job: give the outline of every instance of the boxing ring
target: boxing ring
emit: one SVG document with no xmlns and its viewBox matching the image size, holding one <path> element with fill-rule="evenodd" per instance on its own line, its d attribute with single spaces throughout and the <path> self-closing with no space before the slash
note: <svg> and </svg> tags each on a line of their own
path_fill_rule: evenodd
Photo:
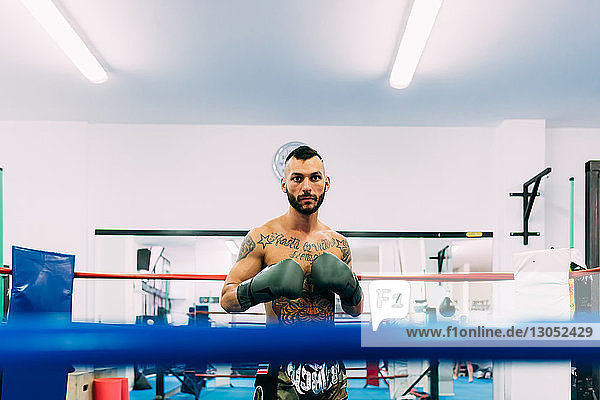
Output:
<svg viewBox="0 0 600 400">
<path fill-rule="evenodd" d="M 3 332 L 15 336 L 5 338 L 10 344 L 17 336 L 22 344 L 29 339 L 39 345 L 15 347 L 12 356 L 7 353 L 1 356 L 12 367 L 27 367 L 27 350 L 39 349 L 39 354 L 31 356 L 37 364 L 52 368 L 60 360 L 75 365 L 130 364 L 132 359 L 137 363 L 166 364 L 176 360 L 192 365 L 206 361 L 219 362 L 272 361 L 276 359 L 270 352 L 258 347 L 258 353 L 263 353 L 263 358 L 244 351 L 238 352 L 240 357 L 233 356 L 226 343 L 254 342 L 256 335 L 264 338 L 264 328 L 257 329 L 247 328 L 225 331 L 223 336 L 218 329 L 203 330 L 195 327 L 185 327 L 141 326 L 76 323 L 65 325 L 39 321 L 22 325 L 12 320 Z M 73 270 L 72 280 L 86 280 L 119 281 L 128 280 L 203 281 L 222 282 L 227 276 L 222 274 L 167 274 L 145 273 L 105 273 Z M 318 349 L 327 348 L 333 358 L 345 358 L 362 360 L 381 358 L 375 350 L 361 351 L 360 326 L 350 327 L 342 333 L 343 340 L 336 336 L 330 338 L 331 343 L 315 343 L 315 354 L 320 354 L 319 359 L 325 355 Z M 414 282 L 487 282 L 491 280 L 512 280 L 513 274 L 480 273 L 471 275 L 459 274 L 401 275 L 359 275 L 359 279 L 365 283 L 375 280 L 395 281 L 399 279 Z M 294 355 L 281 350 L 272 344 L 282 342 L 267 336 L 262 343 L 288 360 L 295 359 Z M 408 375 L 391 373 L 375 379 L 387 379 L 404 378 Z M 306 338 L 300 337 L 293 339 L 299 342 L 294 346 L 306 347 Z M 420 350 L 413 353 L 415 358 L 422 358 L 430 353 Z M 15 272 L 9 268 L 0 268 L 0 274 L 10 275 Z M 337 321 L 336 325 L 354 325 L 354 320 Z M 173 343 L 189 343 L 178 350 L 169 346 Z M 219 345 L 211 341 L 220 337 L 227 338 Z M 359 378 L 350 376 L 349 379 L 373 379 L 373 375 Z M 70 344 L 70 346 L 52 346 L 53 342 Z M 137 358 L 136 350 L 150 356 Z M 201 345 L 195 347 L 200 352 L 190 351 L 193 343 Z M 352 350 L 354 355 L 339 351 L 343 349 Z M 450 232 L 441 236 L 455 237 L 455 233 Z M 314 337 L 316 332 L 306 332 L 307 337 Z M 387 236 L 390 233 L 379 233 L 374 237 Z M 233 375 L 215 374 L 214 378 Z M 95 350 L 92 338 L 96 338 L 97 346 Z M 299 355 L 306 356 L 307 351 L 299 351 Z M 236 233 L 237 237 L 246 233 L 242 231 Z M 398 352 L 406 358 L 408 352 Z M 40 343 L 49 344 L 44 349 Z M 210 341 L 204 341 L 205 337 L 211 337 Z M 323 339 L 328 337 L 317 333 Z M 241 336 L 231 336 L 232 332 Z M 198 374 L 200 378 L 210 378 Z M 258 340 L 255 345 L 262 346 Z M 431 237 L 440 237 L 438 233 Z M 431 354 L 436 352 L 432 347 Z M 246 334 L 251 336 L 248 340 Z"/>
<path fill-rule="evenodd" d="M 546 343 L 535 342 L 525 343 L 506 342 L 499 345 L 442 339 L 432 343 L 414 342 L 389 345 L 404 327 L 384 325 L 374 333 L 368 325 L 341 324 L 333 328 L 306 327 L 282 328 L 204 328 L 193 326 L 148 326 L 117 324 L 72 323 L 69 316 L 46 314 L 34 314 L 14 319 L 0 329 L 0 341 L 8 345 L 0 347 L 0 367 L 24 371 L 33 364 L 45 370 L 60 369 L 67 365 L 128 365 L 134 360 L 138 363 L 167 364 L 177 361 L 191 365 L 208 362 L 215 363 L 325 359 L 363 360 L 376 359 L 455 359 L 540 360 L 572 359 L 591 360 L 600 356 L 600 341 L 588 340 L 581 344 L 568 339 L 554 343 L 550 348 Z M 460 273 L 454 274 L 402 275 L 359 275 L 359 279 L 366 284 L 372 281 L 454 282 L 515 282 L 519 277 L 515 273 Z M 193 274 L 116 274 L 78 271 L 73 273 L 73 279 L 157 279 L 191 281 L 223 281 L 225 275 Z M 600 267 L 588 270 L 567 272 L 570 278 L 583 278 L 600 273 Z M 382 346 L 364 346 L 365 335 L 372 335 L 371 339 Z M 391 380 L 406 376 L 392 373 L 378 378 Z M 222 377 L 218 374 L 198 374 L 198 378 Z M 9 268 L 1 268 L 0 273 L 9 275 L 15 272 Z"/>
<path fill-rule="evenodd" d="M 47 371 L 56 368 L 62 372 L 66 364 L 111 365 L 129 364 L 133 361 L 158 364 L 168 364 L 174 361 L 195 364 L 205 362 L 286 361 L 290 360 L 333 359 L 361 360 L 376 359 L 451 359 L 482 358 L 500 360 L 577 360 L 591 362 L 600 357 L 600 340 L 575 341 L 567 339 L 555 341 L 552 346 L 534 341 L 526 343 L 507 342 L 497 345 L 487 343 L 479 345 L 441 338 L 434 343 L 427 342 L 398 345 L 364 346 L 364 335 L 371 335 L 382 343 L 391 342 L 405 326 L 383 326 L 374 333 L 366 326 L 339 325 L 334 328 L 307 327 L 281 328 L 250 328 L 236 329 L 187 326 L 144 326 L 117 324 L 73 323 L 69 317 L 50 314 L 39 314 L 10 320 L 0 328 L 0 364 L 3 368 L 24 371 L 34 365 Z M 516 282 L 519 276 L 515 273 L 481 272 L 482 273 L 409 275 L 359 275 L 359 279 L 366 283 L 370 281 L 449 282 Z M 91 279 L 138 280 L 143 279 L 197 281 L 224 281 L 226 275 L 198 274 L 179 274 L 109 273 L 73 271 L 72 279 Z M 566 272 L 566 279 L 586 279 L 600 273 L 600 267 L 583 270 Z M 1 267 L 0 274 L 9 275 L 14 274 L 13 268 Z M 201 378 L 218 377 L 222 374 L 198 374 Z M 599 323 L 591 320 L 563 323 Z M 386 378 L 394 379 L 405 375 L 391 375 Z"/>
</svg>

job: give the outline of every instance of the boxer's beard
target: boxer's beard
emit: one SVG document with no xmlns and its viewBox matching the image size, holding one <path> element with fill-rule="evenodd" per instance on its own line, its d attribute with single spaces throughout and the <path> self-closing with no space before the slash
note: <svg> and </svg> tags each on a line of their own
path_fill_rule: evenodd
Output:
<svg viewBox="0 0 600 400">
<path fill-rule="evenodd" d="M 310 215 L 317 211 L 323 202 L 325 197 L 325 191 L 319 196 L 312 196 L 314 200 L 316 197 L 317 201 L 316 204 L 312 207 L 307 208 L 302 206 L 302 205 L 298 199 L 289 193 L 286 188 L 287 197 L 291 206 L 300 213 L 306 215 Z M 305 195 L 302 195 L 298 197 L 309 197 Z"/>
</svg>

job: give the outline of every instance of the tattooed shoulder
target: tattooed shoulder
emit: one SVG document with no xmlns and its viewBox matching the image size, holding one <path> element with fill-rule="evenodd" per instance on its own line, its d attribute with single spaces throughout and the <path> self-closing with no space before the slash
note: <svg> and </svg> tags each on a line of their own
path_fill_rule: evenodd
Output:
<svg viewBox="0 0 600 400">
<path fill-rule="evenodd" d="M 348 264 L 352 261 L 351 252 L 349 244 L 347 240 L 347 239 L 340 235 L 340 239 L 335 239 L 336 243 L 336 247 L 340 250 L 342 255 L 341 260 Z"/>
<path fill-rule="evenodd" d="M 245 258 L 255 249 L 256 245 L 256 244 L 250 235 L 251 234 L 248 234 L 243 241 L 240 247 L 240 250 L 237 261 L 239 261 Z"/>
</svg>

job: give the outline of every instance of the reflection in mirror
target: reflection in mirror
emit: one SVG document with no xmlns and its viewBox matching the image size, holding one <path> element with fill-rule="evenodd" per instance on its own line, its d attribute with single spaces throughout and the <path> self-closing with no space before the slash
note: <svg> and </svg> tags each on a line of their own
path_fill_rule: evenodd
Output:
<svg viewBox="0 0 600 400">
<path fill-rule="evenodd" d="M 83 319 L 110 322 L 135 322 L 136 316 L 166 314 L 168 322 L 179 325 L 188 323 L 189 308 L 200 304 L 207 305 L 213 325 L 231 326 L 235 322 L 245 323 L 264 322 L 264 312 L 262 304 L 243 314 L 225 314 L 218 302 L 223 280 L 197 281 L 137 280 L 133 281 L 97 281 L 79 285 L 81 290 L 87 289 L 94 304 L 92 315 L 88 312 Z M 241 234 L 236 236 L 145 236 L 97 235 L 94 244 L 94 271 L 99 272 L 124 272 L 157 273 L 226 275 L 236 260 L 243 237 Z M 492 272 L 492 237 L 469 238 L 464 236 L 452 238 L 359 237 L 356 233 L 348 239 L 352 250 L 353 268 L 358 275 L 411 275 L 483 272 Z M 423 322 L 426 307 L 437 309 L 439 320 L 462 320 L 468 322 L 484 321 L 489 318 L 491 311 L 492 283 L 462 283 L 410 282 L 411 292 L 409 322 Z M 447 296 L 456 310 L 450 317 L 439 313 L 439 307 Z M 369 322 L 368 280 L 363 280 L 361 285 L 365 293 L 365 313 L 359 320 Z M 149 252 L 148 272 L 139 267 L 140 257 Z M 338 304 L 338 319 L 347 319 Z M 120 293 L 114 296 L 115 288 L 119 288 Z"/>
</svg>

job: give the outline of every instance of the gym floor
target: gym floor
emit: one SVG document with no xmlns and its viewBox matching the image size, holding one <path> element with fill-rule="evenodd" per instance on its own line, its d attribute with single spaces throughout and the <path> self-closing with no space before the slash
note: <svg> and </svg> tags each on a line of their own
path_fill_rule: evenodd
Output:
<svg viewBox="0 0 600 400">
<path fill-rule="evenodd" d="M 232 380 L 233 387 L 214 387 L 214 381 L 209 381 L 207 387 L 202 390 L 199 398 L 205 400 L 242 400 L 251 399 L 253 394 L 253 379 L 242 378 Z M 492 400 L 492 379 L 476 379 L 470 384 L 466 377 L 459 377 L 454 383 L 455 396 L 441 396 L 440 399 L 467 400 Z M 387 385 L 376 387 L 371 386 L 364 388 L 365 380 L 349 380 L 348 396 L 350 400 L 386 400 L 390 399 Z M 176 400 L 190 400 L 194 398 L 192 394 L 178 393 L 180 383 L 175 377 L 165 377 L 165 392 L 168 398 Z M 153 389 L 130 391 L 130 400 L 151 400 L 155 399 L 154 379 L 150 377 L 149 381 Z"/>
</svg>

